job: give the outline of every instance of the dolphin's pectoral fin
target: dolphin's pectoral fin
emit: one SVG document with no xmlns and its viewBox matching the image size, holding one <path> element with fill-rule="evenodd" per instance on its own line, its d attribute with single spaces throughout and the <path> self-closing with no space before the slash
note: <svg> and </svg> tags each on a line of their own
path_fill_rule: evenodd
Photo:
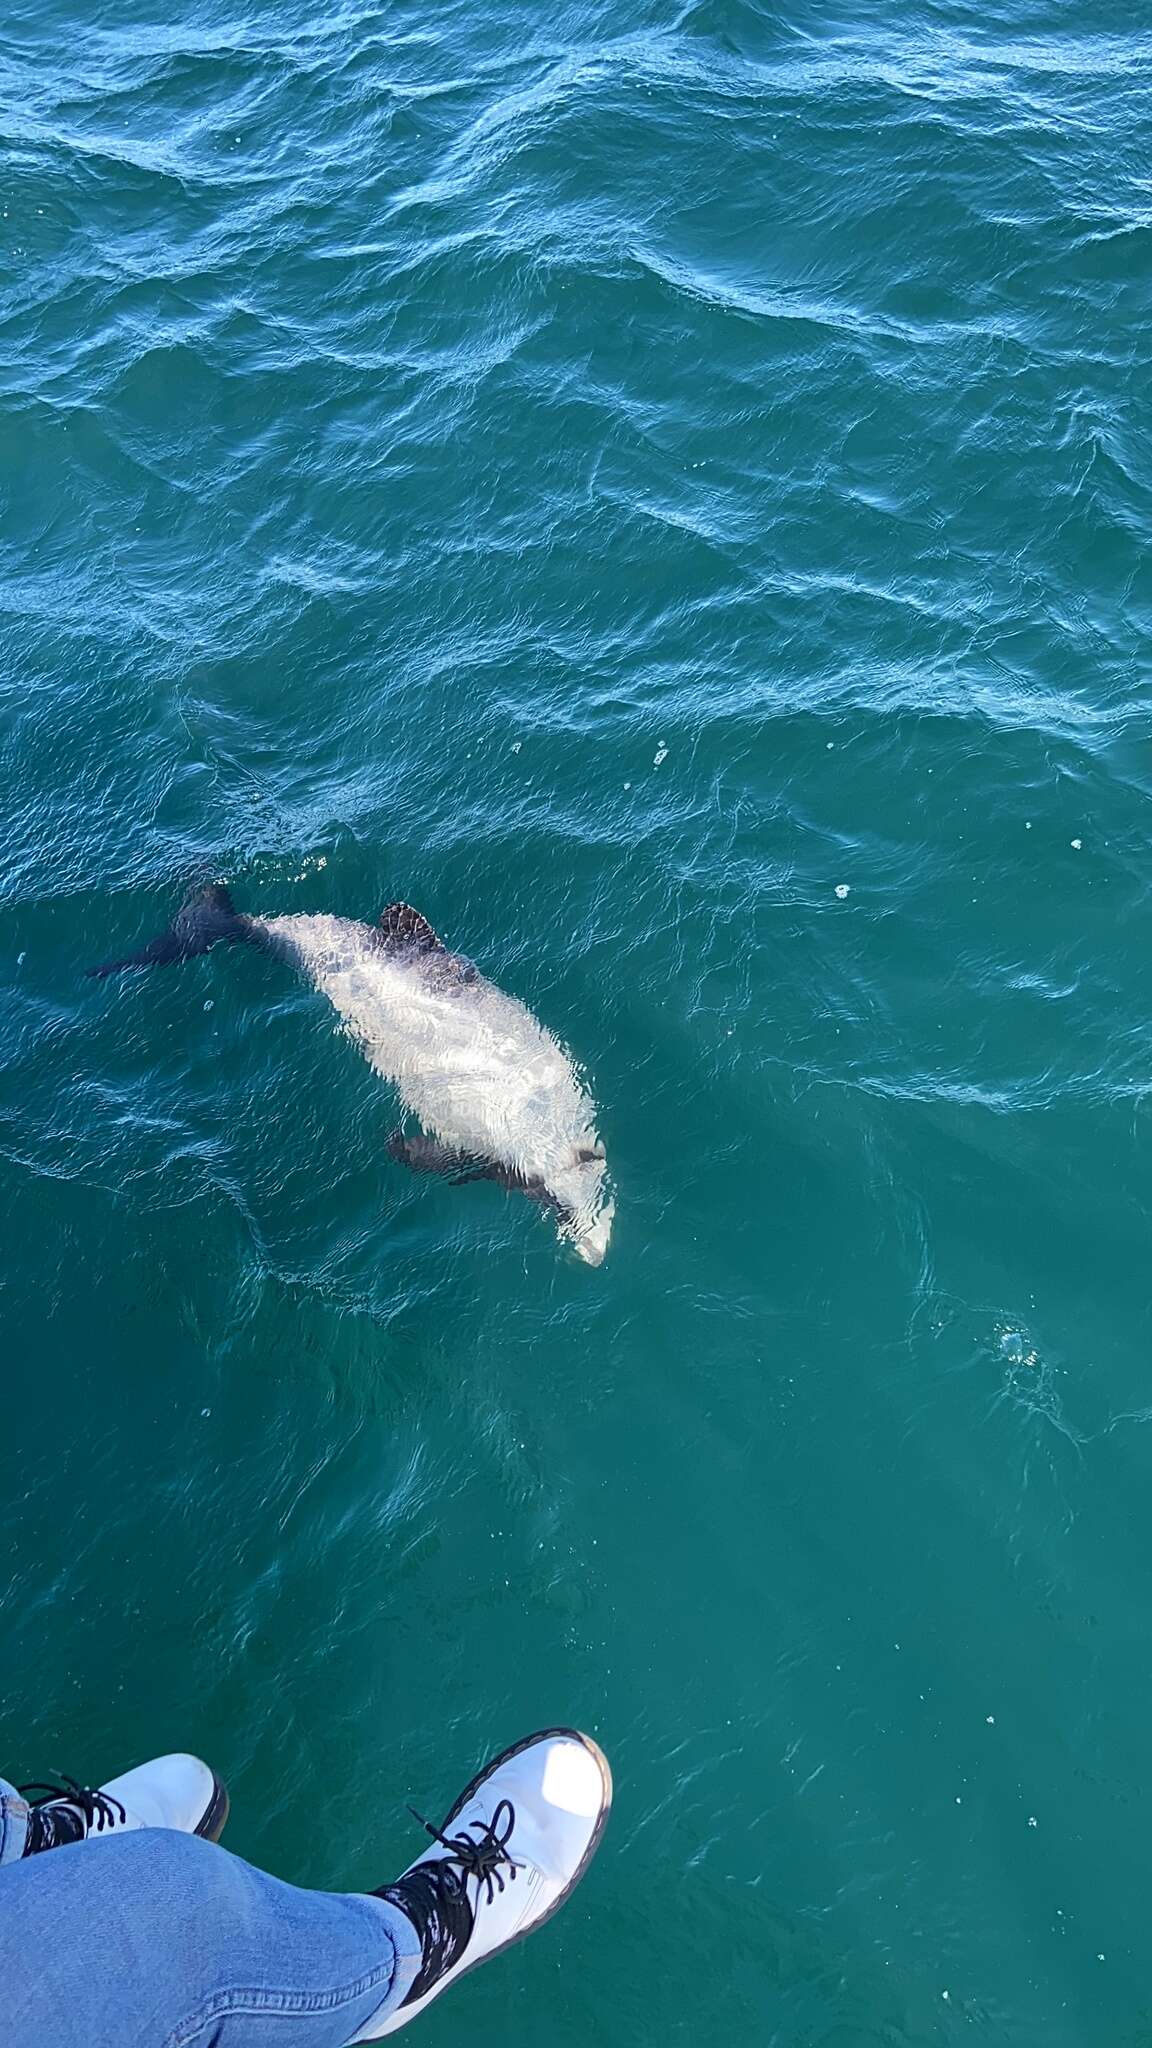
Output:
<svg viewBox="0 0 1152 2048">
<path fill-rule="evenodd" d="M 389 1156 L 416 1172 L 440 1174 L 455 1181 L 477 1177 L 476 1168 L 483 1164 L 464 1150 L 447 1146 L 438 1141 L 422 1135 L 410 1137 L 397 1130 L 388 1138 L 387 1149 Z"/>
<path fill-rule="evenodd" d="M 380 917 L 376 928 L 381 942 L 390 949 L 421 953 L 445 951 L 442 941 L 422 914 L 406 903 L 396 902 L 387 905 Z"/>
<path fill-rule="evenodd" d="M 147 966 L 176 964 L 199 956 L 221 942 L 229 943 L 251 939 L 253 933 L 250 920 L 236 911 L 228 891 L 222 884 L 212 884 L 195 893 L 182 907 L 170 927 L 133 953 L 86 970 L 91 978 L 104 978 L 124 970 Z"/>
<path fill-rule="evenodd" d="M 397 1130 L 388 1138 L 387 1149 L 389 1156 L 416 1172 L 441 1174 L 455 1185 L 490 1180 L 510 1191 L 523 1193 L 542 1204 L 550 1205 L 553 1199 L 541 1180 L 524 1176 L 505 1163 L 473 1154 L 459 1148 L 453 1148 L 422 1134 L 409 1137 Z"/>
</svg>

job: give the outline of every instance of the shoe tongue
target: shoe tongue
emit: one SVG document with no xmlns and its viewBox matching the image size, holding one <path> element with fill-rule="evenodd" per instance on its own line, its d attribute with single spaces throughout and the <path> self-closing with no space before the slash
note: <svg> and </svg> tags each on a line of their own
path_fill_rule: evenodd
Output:
<svg viewBox="0 0 1152 2048">
<path fill-rule="evenodd" d="M 24 1856 L 27 1856 L 85 1839 L 87 1832 L 85 1819 L 78 1808 L 64 1801 L 53 1801 L 30 1808 Z"/>
<path fill-rule="evenodd" d="M 416 1865 L 390 1887 L 380 1889 L 377 1895 L 397 1907 L 412 1922 L 420 1938 L 423 1954 L 421 1966 L 403 2004 L 410 2004 L 425 1994 L 453 1966 L 470 1940 L 475 1916 L 467 1895 L 465 1878 L 447 1859 L 433 1858 Z"/>
</svg>

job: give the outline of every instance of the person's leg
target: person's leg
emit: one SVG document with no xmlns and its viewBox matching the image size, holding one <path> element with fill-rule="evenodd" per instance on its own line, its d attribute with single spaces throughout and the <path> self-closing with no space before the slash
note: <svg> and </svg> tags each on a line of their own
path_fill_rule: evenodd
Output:
<svg viewBox="0 0 1152 2048">
<path fill-rule="evenodd" d="M 560 1909 L 583 1878 L 602 1837 L 613 1796 L 610 1769 L 594 1741 L 571 1729 L 556 1728 L 522 1739 L 488 1763 L 459 1795 L 439 1827 L 423 1822 L 432 1844 L 391 1884 L 372 1896 L 304 1892 L 264 1875 L 196 1837 L 143 1829 L 68 1847 L 0 1869 L 0 1965 L 9 2038 L 20 2048 L 339 2048 L 381 2039 L 416 2018 L 432 2000 L 477 1966 L 530 1934 Z"/>
<path fill-rule="evenodd" d="M 17 2048 L 271 2048 L 348 2048 L 360 2026 L 391 2011 L 404 1998 L 422 1957 L 421 1943 L 402 1912 L 378 1897 L 302 1891 L 274 1879 L 201 1839 L 163 1829 L 97 1839 L 0 1869 L 0 1954 L 4 1981 L 5 2041 Z"/>
</svg>

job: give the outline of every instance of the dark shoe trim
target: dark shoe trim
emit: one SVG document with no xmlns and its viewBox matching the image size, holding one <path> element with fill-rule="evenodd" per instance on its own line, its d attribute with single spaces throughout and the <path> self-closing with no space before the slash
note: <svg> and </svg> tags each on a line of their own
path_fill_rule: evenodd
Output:
<svg viewBox="0 0 1152 2048">
<path fill-rule="evenodd" d="M 195 1835 L 214 1843 L 218 1841 L 228 1820 L 230 1809 L 229 1795 L 223 1782 L 213 1772 L 213 1791 L 208 1807 L 193 1831 Z"/>
</svg>

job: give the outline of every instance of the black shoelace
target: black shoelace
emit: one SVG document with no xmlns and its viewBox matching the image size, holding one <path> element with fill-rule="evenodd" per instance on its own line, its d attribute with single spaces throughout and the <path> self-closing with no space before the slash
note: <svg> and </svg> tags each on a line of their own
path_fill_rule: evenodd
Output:
<svg viewBox="0 0 1152 2048">
<path fill-rule="evenodd" d="M 475 1842 L 466 1831 L 450 1836 L 435 1827 L 414 1809 L 408 1809 L 429 1835 L 449 1851 L 448 1857 L 436 1860 L 439 1864 L 455 1863 L 464 1878 L 473 1877 L 481 1884 L 487 1887 L 487 1904 L 494 1903 L 496 1888 L 502 1893 L 505 1887 L 504 1865 L 508 1866 L 510 1878 L 514 1879 L 520 1867 L 510 1853 L 507 1846 L 515 1827 L 515 1810 L 506 1798 L 498 1804 L 490 1821 L 472 1821 L 466 1826 L 479 1831 Z"/>
<path fill-rule="evenodd" d="M 126 1811 L 119 1801 L 99 1789 L 87 1788 L 65 1775 L 58 1784 L 37 1782 L 19 1787 L 21 1795 L 28 1800 L 31 1808 L 25 1854 L 30 1855 L 83 1838 L 90 1832 L 102 1832 L 106 1827 L 126 1821 Z"/>
<path fill-rule="evenodd" d="M 489 1821 L 468 1822 L 467 1829 L 451 1835 L 434 1826 L 412 1808 L 413 1817 L 449 1853 L 419 1864 L 379 1894 L 400 1908 L 416 1927 L 422 1946 L 422 1965 L 403 2003 L 411 2004 L 424 1995 L 456 1961 L 469 1940 L 475 1920 L 475 1908 L 468 1898 L 467 1879 L 477 1881 L 476 1907 L 483 1891 L 490 1906 L 521 1868 L 507 1847 L 515 1827 L 515 1812 L 510 1800 L 501 1800 Z"/>
</svg>

